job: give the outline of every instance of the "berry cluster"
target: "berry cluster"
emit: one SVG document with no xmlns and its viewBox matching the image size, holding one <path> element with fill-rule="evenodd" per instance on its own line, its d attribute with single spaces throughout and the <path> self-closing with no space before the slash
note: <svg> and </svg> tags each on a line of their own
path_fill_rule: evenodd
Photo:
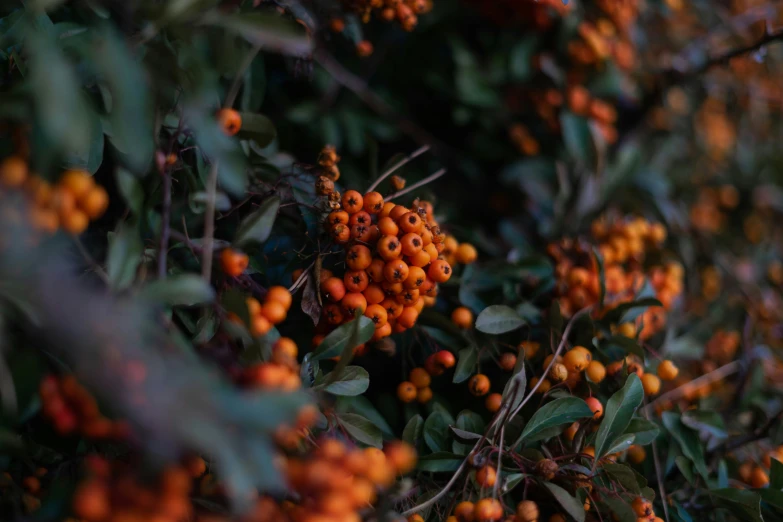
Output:
<svg viewBox="0 0 783 522">
<path fill-rule="evenodd" d="M 284 321 L 292 304 L 292 295 L 287 288 L 280 286 L 269 287 L 264 297 L 263 303 L 252 297 L 247 297 L 246 302 L 249 319 L 249 331 L 255 337 L 259 337 L 268 333 L 272 327 Z M 232 276 L 236 271 L 228 271 L 234 268 L 235 258 L 239 256 L 246 260 L 248 256 L 226 248 L 221 257 L 224 272 Z M 232 313 L 228 319 L 241 324 L 241 319 Z M 293 347 L 293 358 L 296 362 L 297 346 L 292 341 Z M 228 257 L 224 253 L 229 252 Z M 242 262 L 246 267 L 246 262 Z"/>
<path fill-rule="evenodd" d="M 125 439 L 128 435 L 128 425 L 122 421 L 112 421 L 101 414 L 96 400 L 71 374 L 61 377 L 50 375 L 42 380 L 39 386 L 39 394 L 41 399 L 43 414 L 54 424 L 56 431 L 62 435 L 69 435 L 77 433 L 90 438 L 99 439 Z"/>
<path fill-rule="evenodd" d="M 81 234 L 87 227 L 90 221 L 101 217 L 108 207 L 109 199 L 105 190 L 96 184 L 87 172 L 80 170 L 68 170 L 63 173 L 57 184 L 53 186 L 38 176 L 30 173 L 26 161 L 18 156 L 11 156 L 0 162 L 0 185 L 9 189 L 21 189 L 30 203 L 29 210 L 29 217 L 35 229 L 52 234 L 60 228 L 71 234 Z"/>
<path fill-rule="evenodd" d="M 398 386 L 397 391 L 397 395 L 400 400 L 407 403 L 417 400 L 418 402 L 423 404 L 429 402 L 432 398 L 433 394 L 430 386 L 432 377 L 441 375 L 448 369 L 454 366 L 456 362 L 454 355 L 449 351 L 445 350 L 441 350 L 432 354 L 426 359 L 424 367 L 418 367 L 411 370 L 409 374 L 409 380 L 401 382 Z"/>
<path fill-rule="evenodd" d="M 77 488 L 72 500 L 72 511 L 74 515 L 85 522 L 100 522 L 108 520 L 123 520 L 132 521 L 151 520 L 172 521 L 187 520 L 192 517 L 194 508 L 190 496 L 193 485 L 193 480 L 203 475 L 206 469 L 206 463 L 199 457 L 192 457 L 182 465 L 168 467 L 162 471 L 158 479 L 158 483 L 151 487 L 143 484 L 143 480 L 117 461 L 110 462 L 96 455 L 91 455 L 85 460 L 88 475 Z"/>
<path fill-rule="evenodd" d="M 418 16 L 432 10 L 433 4 L 432 0 L 343 0 L 344 6 L 360 15 L 363 22 L 368 23 L 373 15 L 387 22 L 397 21 L 404 30 L 412 32 L 418 21 Z M 333 30 L 341 29 L 341 25 L 332 21 L 331 26 Z"/>
<path fill-rule="evenodd" d="M 600 281 L 598 265 L 592 251 L 592 242 L 597 243 L 597 249 L 604 263 L 605 293 L 603 309 L 594 311 L 594 315 L 600 316 L 620 304 L 630 302 L 648 279 L 662 307 L 649 307 L 636 321 L 637 335 L 642 339 L 647 339 L 659 331 L 666 322 L 665 312 L 670 309 L 674 301 L 682 292 L 683 268 L 674 262 L 651 268 L 645 276 L 644 264 L 647 251 L 658 250 L 666 238 L 665 228 L 659 223 L 651 223 L 642 218 L 632 218 L 611 222 L 601 219 L 592 224 L 592 241 L 565 239 L 556 244 L 550 244 L 547 250 L 555 262 L 556 290 L 561 311 L 566 317 L 585 307 L 597 304 L 600 296 Z"/>
</svg>

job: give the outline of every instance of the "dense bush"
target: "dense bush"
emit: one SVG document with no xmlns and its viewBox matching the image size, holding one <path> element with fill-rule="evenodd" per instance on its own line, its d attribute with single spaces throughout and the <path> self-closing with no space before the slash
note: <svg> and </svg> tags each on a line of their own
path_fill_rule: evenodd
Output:
<svg viewBox="0 0 783 522">
<path fill-rule="evenodd" d="M 743 2 L 498 0 L 169 1 L 33 0 L 0 5 L 0 52 L 4 61 L 0 120 L 0 520 L 328 522 L 383 521 L 764 521 L 783 520 L 782 318 L 783 187 L 781 137 L 783 9 L 774 3 Z"/>
</svg>

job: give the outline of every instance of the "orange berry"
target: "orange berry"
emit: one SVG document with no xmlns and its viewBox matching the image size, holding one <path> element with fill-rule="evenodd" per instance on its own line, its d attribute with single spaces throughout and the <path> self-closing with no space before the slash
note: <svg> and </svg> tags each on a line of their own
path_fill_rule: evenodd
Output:
<svg viewBox="0 0 783 522">
<path fill-rule="evenodd" d="M 279 301 L 266 301 L 261 308 L 261 314 L 269 320 L 273 324 L 278 324 L 285 320 L 287 314 L 284 306 Z"/>
<path fill-rule="evenodd" d="M 452 312 L 451 317 L 452 322 L 459 328 L 464 329 L 470 328 L 473 324 L 473 314 L 469 308 L 465 307 L 458 307 Z"/>
<path fill-rule="evenodd" d="M 348 190 L 343 194 L 341 203 L 344 210 L 350 214 L 354 214 L 362 210 L 363 206 L 363 197 L 358 191 L 354 190 Z"/>
<path fill-rule="evenodd" d="M 663 360 L 659 365 L 657 370 L 657 374 L 661 380 L 670 381 L 676 378 L 679 372 L 679 370 L 673 362 L 669 360 Z"/>
<path fill-rule="evenodd" d="M 402 311 L 397 318 L 397 323 L 405 328 L 410 328 L 414 326 L 418 317 L 419 313 L 415 308 L 411 307 L 403 307 Z"/>
<path fill-rule="evenodd" d="M 588 397 L 585 401 L 587 405 L 593 413 L 593 419 L 599 419 L 603 414 L 603 406 L 597 398 L 593 397 Z"/>
<path fill-rule="evenodd" d="M 79 205 L 83 211 L 90 219 L 94 220 L 102 216 L 108 207 L 109 203 L 109 198 L 107 193 L 103 187 L 97 186 L 93 186 L 83 195 L 78 199 Z"/>
<path fill-rule="evenodd" d="M 343 280 L 347 291 L 350 292 L 363 292 L 367 287 L 369 283 L 369 278 L 365 270 L 350 270 L 345 272 Z"/>
<path fill-rule="evenodd" d="M 475 477 L 478 484 L 483 487 L 490 487 L 494 486 L 497 477 L 496 472 L 494 468 L 490 466 L 484 466 L 476 471 Z"/>
<path fill-rule="evenodd" d="M 224 133 L 229 136 L 233 136 L 237 134 L 241 128 L 242 122 L 241 116 L 238 111 L 230 108 L 222 108 L 217 113 L 217 119 L 220 126 Z"/>
<path fill-rule="evenodd" d="M 386 309 L 382 305 L 378 304 L 371 304 L 367 306 L 364 315 L 372 320 L 375 324 L 375 328 L 379 328 L 387 324 L 388 319 L 388 315 Z"/>
<path fill-rule="evenodd" d="M 563 363 L 567 370 L 571 372 L 580 372 L 588 367 L 589 361 L 582 351 L 571 349 L 563 357 Z"/>
<path fill-rule="evenodd" d="M 431 376 L 424 368 L 418 367 L 411 370 L 409 374 L 409 381 L 415 385 L 417 389 L 425 388 L 429 386 L 431 382 Z"/>
<path fill-rule="evenodd" d="M 407 278 L 409 274 L 409 267 L 402 259 L 392 259 L 385 264 L 384 269 L 384 277 L 387 282 L 392 283 L 403 283 Z"/>
<path fill-rule="evenodd" d="M 490 386 L 490 380 L 486 375 L 482 374 L 475 374 L 468 382 L 468 387 L 471 393 L 476 396 L 482 396 L 489 392 Z"/>
<path fill-rule="evenodd" d="M 376 248 L 380 257 L 387 261 L 398 258 L 401 254 L 401 244 L 399 240 L 396 236 L 382 236 L 378 241 Z"/>
<path fill-rule="evenodd" d="M 627 457 L 629 461 L 635 464 L 639 464 L 645 460 L 646 456 L 646 452 L 643 446 L 637 445 L 633 445 L 628 448 L 627 453 Z"/>
<path fill-rule="evenodd" d="M 274 286 L 269 288 L 265 297 L 266 300 L 276 301 L 282 304 L 286 311 L 290 309 L 292 302 L 292 298 L 291 294 L 288 289 L 282 286 Z"/>
<path fill-rule="evenodd" d="M 379 192 L 373 191 L 375 192 L 369 192 L 364 195 L 363 207 L 365 211 L 371 214 L 378 214 L 383 210 L 384 204 L 383 196 Z"/>
<path fill-rule="evenodd" d="M 538 522 L 540 514 L 538 506 L 535 502 L 529 500 L 525 500 L 517 503 L 516 513 L 518 522 Z"/>
<path fill-rule="evenodd" d="M 660 390 L 661 382 L 659 377 L 651 373 L 646 373 L 641 376 L 641 380 L 644 391 L 646 395 L 653 395 L 657 394 Z"/>
<path fill-rule="evenodd" d="M 418 390 L 416 398 L 418 402 L 423 404 L 428 402 L 432 399 L 433 393 L 430 387 L 426 387 Z"/>
<path fill-rule="evenodd" d="M 72 504 L 73 514 L 79 518 L 88 521 L 96 521 L 105 519 L 111 514 L 111 507 L 106 486 L 97 480 L 90 480 L 79 485 L 76 490 L 72 499 Z"/>
<path fill-rule="evenodd" d="M 407 381 L 403 381 L 398 385 L 397 390 L 397 395 L 400 400 L 407 403 L 412 401 L 416 399 L 417 395 L 417 389 L 415 385 L 411 382 Z"/>
<path fill-rule="evenodd" d="M 502 404 L 502 395 L 499 393 L 493 393 L 488 395 L 485 401 L 485 405 L 488 411 L 493 413 L 497 412 L 500 408 Z"/>
<path fill-rule="evenodd" d="M 269 332 L 272 327 L 272 323 L 263 315 L 259 314 L 251 319 L 250 330 L 251 335 L 255 337 L 259 337 L 264 335 Z"/>
<path fill-rule="evenodd" d="M 599 383 L 603 381 L 606 375 L 606 369 L 602 363 L 594 360 L 589 363 L 585 372 L 590 381 L 595 383 Z"/>
<path fill-rule="evenodd" d="M 21 186 L 27 178 L 28 174 L 28 166 L 23 158 L 16 156 L 12 156 L 5 159 L 0 165 L 0 184 L 13 188 Z"/>
<path fill-rule="evenodd" d="M 485 498 L 476 502 L 474 509 L 474 520 L 477 522 L 486 522 L 500 520 L 503 515 L 503 510 L 502 506 L 498 500 L 491 498 Z"/>
<path fill-rule="evenodd" d="M 338 302 L 342 300 L 346 293 L 346 288 L 343 280 L 336 277 L 331 277 L 322 282 L 321 286 L 321 290 L 325 297 L 331 301 Z"/>
<path fill-rule="evenodd" d="M 249 259 L 247 255 L 229 248 L 227 248 L 222 250 L 221 255 L 221 266 L 223 271 L 228 275 L 233 277 L 237 277 L 243 273 L 248 266 L 249 262 Z"/>
<path fill-rule="evenodd" d="M 430 265 L 427 273 L 429 278 L 438 283 L 446 282 L 451 277 L 452 269 L 448 262 L 442 259 L 435 259 Z"/>
<path fill-rule="evenodd" d="M 401 230 L 406 233 L 413 233 L 417 235 L 423 228 L 423 222 L 420 216 L 414 212 L 408 212 L 399 217 L 397 222 Z"/>
<path fill-rule="evenodd" d="M 356 49 L 357 55 L 361 57 L 365 57 L 370 56 L 373 52 L 373 47 L 372 43 L 366 40 L 362 40 L 356 44 Z"/>
<path fill-rule="evenodd" d="M 453 514 L 459 522 L 473 522 L 474 516 L 474 511 L 475 507 L 473 503 L 469 501 L 463 501 L 458 503 L 454 509 Z"/>
<path fill-rule="evenodd" d="M 517 356 L 511 353 L 505 353 L 500 356 L 499 363 L 500 368 L 506 371 L 511 371 L 515 368 L 517 361 Z"/>
<path fill-rule="evenodd" d="M 74 235 L 78 235 L 85 231 L 89 224 L 89 218 L 85 213 L 76 209 L 74 209 L 67 213 L 68 214 L 61 215 L 61 227 L 67 232 Z"/>
<path fill-rule="evenodd" d="M 384 449 L 387 461 L 396 471 L 396 473 L 402 475 L 412 471 L 416 464 L 417 456 L 415 449 L 408 444 L 402 441 L 394 441 L 387 444 Z"/>
<path fill-rule="evenodd" d="M 472 244 L 468 243 L 462 243 L 457 247 L 455 254 L 456 261 L 461 264 L 471 264 L 475 262 L 477 258 L 477 253 L 476 249 Z"/>
<path fill-rule="evenodd" d="M 424 248 L 422 237 L 416 233 L 407 233 L 400 238 L 401 248 L 402 254 L 406 256 L 413 256 L 420 252 Z"/>
<path fill-rule="evenodd" d="M 350 318 L 352 318 L 357 310 L 363 313 L 367 306 L 367 302 L 363 294 L 356 292 L 348 292 L 343 298 L 340 303 Z"/>
</svg>

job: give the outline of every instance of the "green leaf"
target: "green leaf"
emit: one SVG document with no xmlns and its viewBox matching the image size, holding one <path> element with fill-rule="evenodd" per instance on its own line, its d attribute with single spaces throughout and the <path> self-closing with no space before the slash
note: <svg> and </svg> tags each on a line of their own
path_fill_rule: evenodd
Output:
<svg viewBox="0 0 783 522">
<path fill-rule="evenodd" d="M 193 274 L 182 274 L 155 281 L 145 286 L 139 295 L 143 298 L 155 302 L 161 302 L 171 306 L 191 306 L 209 303 L 215 300 L 215 292 L 211 285 L 202 278 Z"/>
<path fill-rule="evenodd" d="M 527 475 L 523 473 L 515 473 L 513 474 L 503 475 L 503 483 L 501 487 L 501 491 L 504 495 L 509 492 L 523 481 Z"/>
<path fill-rule="evenodd" d="M 445 451 L 439 451 L 418 458 L 417 469 L 424 471 L 435 472 L 454 472 L 459 468 L 465 458 Z"/>
<path fill-rule="evenodd" d="M 369 373 L 364 368 L 357 366 L 347 366 L 336 381 L 316 387 L 316 388 L 330 393 L 334 395 L 349 396 L 355 396 L 363 393 L 369 388 Z M 329 374 L 327 374 L 326 379 L 328 383 Z"/>
<path fill-rule="evenodd" d="M 458 415 L 456 421 L 456 428 L 464 433 L 471 434 L 477 434 L 481 436 L 485 429 L 485 422 L 479 414 L 469 410 L 463 410 Z M 452 441 L 452 451 L 457 454 L 466 455 L 472 448 L 474 443 L 465 443 L 458 441 Z"/>
<path fill-rule="evenodd" d="M 630 503 L 620 498 L 603 497 L 602 504 L 607 505 L 616 517 L 618 522 L 637 522 L 637 516 L 630 505 Z"/>
<path fill-rule="evenodd" d="M 574 397 L 568 397 L 559 399 L 553 400 L 537 410 L 527 423 L 518 440 L 514 446 L 521 442 L 531 442 L 537 440 L 539 435 L 546 430 L 565 424 L 569 424 L 583 418 L 592 417 L 593 413 L 587 405 L 584 400 Z"/>
<path fill-rule="evenodd" d="M 269 118 L 261 114 L 246 112 L 240 112 L 241 123 L 241 129 L 238 135 L 241 138 L 251 138 L 261 147 L 266 147 L 273 142 L 276 137 L 276 130 L 274 125 Z"/>
<path fill-rule="evenodd" d="M 144 202 L 144 192 L 137 178 L 130 172 L 124 168 L 118 167 L 115 173 L 118 189 L 128 205 L 129 208 L 134 215 L 139 216 L 142 214 Z"/>
<path fill-rule="evenodd" d="M 509 72 L 512 79 L 518 82 L 527 80 L 531 75 L 531 70 L 532 56 L 538 42 L 537 38 L 528 36 L 513 46 L 509 54 Z"/>
<path fill-rule="evenodd" d="M 261 206 L 255 211 L 241 221 L 234 239 L 234 244 L 240 247 L 253 243 L 263 243 L 270 236 L 280 205 L 280 197 L 274 196 L 265 200 Z"/>
<path fill-rule="evenodd" d="M 724 439 L 728 436 L 722 416 L 718 412 L 703 410 L 689 410 L 684 412 L 681 417 L 682 423 L 692 429 L 702 432 L 707 432 L 713 437 L 720 439 Z"/>
<path fill-rule="evenodd" d="M 336 408 L 339 413 L 356 413 L 365 417 L 378 427 L 384 436 L 390 438 L 394 438 L 394 433 L 391 427 L 384 417 L 366 396 L 360 395 L 358 396 L 343 396 L 338 398 Z"/>
<path fill-rule="evenodd" d="M 634 435 L 630 434 L 622 434 L 610 444 L 606 451 L 607 454 L 619 453 L 628 449 L 635 443 L 635 439 Z"/>
<path fill-rule="evenodd" d="M 595 450 L 596 458 L 594 462 L 594 467 L 599 459 L 605 455 L 610 446 L 628 427 L 635 411 L 641 403 L 643 398 L 643 389 L 639 377 L 634 373 L 629 376 L 623 388 L 613 394 L 607 402 L 604 415 L 596 437 Z"/>
<path fill-rule="evenodd" d="M 600 467 L 613 482 L 621 484 L 623 488 L 634 494 L 639 495 L 640 493 L 640 487 L 638 483 L 636 475 L 633 470 L 628 465 L 622 464 L 606 464 Z"/>
<path fill-rule="evenodd" d="M 644 351 L 637 341 L 634 339 L 619 335 L 614 335 L 603 339 L 599 343 L 602 349 L 606 350 L 611 348 L 613 345 L 628 353 L 636 355 L 643 358 L 645 354 Z"/>
<path fill-rule="evenodd" d="M 85 116 L 89 121 L 90 130 L 89 135 L 89 140 L 85 143 L 85 147 L 82 149 L 71 148 L 64 156 L 64 160 L 63 164 L 64 168 L 76 168 L 85 170 L 92 174 L 96 172 L 102 163 L 104 150 L 104 136 L 102 123 L 100 117 L 92 111 L 88 111 Z"/>
<path fill-rule="evenodd" d="M 653 306 L 662 306 L 659 300 L 654 297 L 643 297 L 631 302 L 621 304 L 611 310 L 604 316 L 603 321 L 608 324 L 613 323 L 620 323 L 632 321 L 642 314 L 646 308 Z"/>
<path fill-rule="evenodd" d="M 569 154 L 572 158 L 588 168 L 593 168 L 595 165 L 597 154 L 595 145 L 589 125 L 587 120 L 568 111 L 562 111 L 560 117 L 560 122 L 564 143 Z"/>
<path fill-rule="evenodd" d="M 733 488 L 724 488 L 720 489 L 710 490 L 710 494 L 717 506 L 728 510 L 737 517 L 744 522 L 763 522 L 761 511 L 761 498 L 758 493 L 752 491 Z"/>
<path fill-rule="evenodd" d="M 197 214 L 201 214 L 205 212 L 209 197 L 206 191 L 200 191 L 189 194 L 188 203 L 191 210 L 192 211 Z M 225 193 L 218 191 L 215 194 L 215 209 L 219 211 L 228 211 L 231 207 L 231 201 Z"/>
<path fill-rule="evenodd" d="M 680 455 L 675 458 L 675 463 L 677 467 L 680 471 L 683 477 L 692 485 L 694 484 L 694 476 L 691 461 L 685 457 Z"/>
<path fill-rule="evenodd" d="M 247 12 L 232 14 L 224 14 L 216 10 L 211 10 L 202 17 L 202 23 L 219 26 L 229 30 L 241 36 L 254 45 L 269 51 L 298 56 L 309 56 L 312 50 L 312 43 L 302 26 L 277 15 L 259 12 Z"/>
<path fill-rule="evenodd" d="M 111 125 L 110 141 L 122 154 L 129 167 L 139 173 L 145 172 L 152 159 L 154 148 L 153 112 L 149 94 L 147 75 L 138 54 L 132 54 L 127 42 L 108 25 L 104 25 L 99 32 L 98 40 L 92 47 L 95 66 L 105 85 L 112 94 L 112 108 L 107 118 Z"/>
<path fill-rule="evenodd" d="M 358 414 L 346 413 L 338 416 L 339 422 L 353 438 L 362 443 L 379 448 L 383 445 L 381 430 L 374 424 L 366 418 Z"/>
<path fill-rule="evenodd" d="M 431 413 L 427 418 L 424 424 L 423 433 L 425 442 L 430 449 L 435 452 L 441 451 L 445 451 L 448 447 L 450 418 L 447 413 L 439 410 Z"/>
<path fill-rule="evenodd" d="M 523 326 L 525 322 L 514 309 L 504 305 L 493 305 L 484 309 L 478 316 L 475 323 L 476 329 L 482 332 L 490 334 L 501 334 L 515 330 Z"/>
<path fill-rule="evenodd" d="M 109 234 L 109 245 L 106 265 L 110 286 L 115 290 L 122 290 L 128 288 L 134 281 L 137 269 L 142 259 L 143 244 L 135 226 L 127 224 L 121 224 L 118 232 Z"/>
<path fill-rule="evenodd" d="M 424 424 L 424 420 L 422 416 L 417 414 L 410 419 L 403 430 L 402 436 L 402 440 L 415 447 L 417 446 L 417 442 L 422 435 Z"/>
<path fill-rule="evenodd" d="M 783 464 L 776 458 L 771 458 L 770 475 L 770 483 L 769 485 L 770 489 L 774 489 L 779 490 L 783 489 Z"/>
<path fill-rule="evenodd" d="M 682 423 L 681 419 L 679 414 L 672 412 L 664 412 L 662 415 L 662 422 L 673 438 L 675 439 L 682 450 L 683 454 L 693 462 L 697 470 L 706 480 L 708 476 L 708 472 L 705 461 L 704 452 L 704 448 L 696 432 L 690 429 Z"/>
<path fill-rule="evenodd" d="M 513 411 L 523 400 L 527 383 L 525 367 L 525 354 L 524 350 L 521 346 L 518 351 L 516 364 L 511 377 L 505 385 L 502 397 L 504 405 L 509 400 L 508 408 Z M 509 398 L 515 393 L 513 400 Z"/>
<path fill-rule="evenodd" d="M 586 515 L 582 502 L 578 499 L 574 497 L 563 488 L 550 482 L 545 482 L 544 484 L 562 507 L 570 516 L 578 522 L 584 522 Z"/>
<path fill-rule="evenodd" d="M 476 364 L 478 357 L 478 349 L 474 346 L 466 348 L 459 351 L 457 357 L 457 362 L 453 379 L 453 383 L 461 383 L 468 379 L 476 370 Z"/>
<path fill-rule="evenodd" d="M 648 445 L 659 435 L 660 431 L 658 425 L 651 421 L 638 417 L 632 419 L 624 433 L 635 435 L 634 443 L 640 445 Z"/>
<path fill-rule="evenodd" d="M 362 315 L 356 319 L 342 325 L 328 334 L 312 353 L 311 360 L 317 361 L 334 357 L 339 356 L 347 350 L 352 350 L 358 346 L 370 340 L 375 330 L 373 321 Z M 355 340 L 357 344 L 349 346 L 356 325 L 354 321 L 358 321 L 359 335 Z"/>
</svg>

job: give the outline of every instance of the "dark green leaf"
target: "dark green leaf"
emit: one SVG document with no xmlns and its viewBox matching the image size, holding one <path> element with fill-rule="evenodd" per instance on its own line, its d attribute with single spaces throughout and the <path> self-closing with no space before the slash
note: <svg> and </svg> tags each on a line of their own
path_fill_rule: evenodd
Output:
<svg viewBox="0 0 783 522">
<path fill-rule="evenodd" d="M 770 475 L 770 481 L 769 488 L 779 490 L 783 489 L 783 464 L 776 458 L 771 458 Z"/>
<path fill-rule="evenodd" d="M 190 306 L 212 302 L 215 298 L 215 292 L 211 285 L 202 278 L 193 274 L 182 274 L 155 281 L 145 286 L 140 294 L 142 298 L 155 302 L 161 302 L 171 306 L 185 305 Z"/>
<path fill-rule="evenodd" d="M 503 483 L 501 487 L 501 492 L 504 494 L 509 492 L 518 485 L 526 478 L 526 474 L 520 473 L 513 473 L 515 474 L 503 475 Z"/>
<path fill-rule="evenodd" d="M 508 403 L 508 408 L 513 411 L 520 404 L 524 397 L 527 381 L 525 367 L 524 348 L 520 347 L 518 350 L 517 359 L 512 376 L 505 385 L 502 397 L 504 404 Z M 511 398 L 513 394 L 513 401 Z"/>
<path fill-rule="evenodd" d="M 758 493 L 752 491 L 733 488 L 725 488 L 721 489 L 710 490 L 710 494 L 718 507 L 722 507 L 728 510 L 737 517 L 744 522 L 763 522 L 761 511 L 761 498 Z"/>
<path fill-rule="evenodd" d="M 604 471 L 611 480 L 616 483 L 621 484 L 623 488 L 634 494 L 640 494 L 640 487 L 635 473 L 628 465 L 622 464 L 604 464 L 600 469 Z"/>
<path fill-rule="evenodd" d="M 383 416 L 366 396 L 361 395 L 359 396 L 342 396 L 337 399 L 337 411 L 341 413 L 356 413 L 365 417 L 380 429 L 383 435 L 390 438 L 395 437 L 392 428 Z"/>
<path fill-rule="evenodd" d="M 680 471 L 683 477 L 692 485 L 694 484 L 694 477 L 693 472 L 692 465 L 691 461 L 681 455 L 675 458 L 675 463 L 677 467 Z"/>
<path fill-rule="evenodd" d="M 453 383 L 460 383 L 468 379 L 476 371 L 476 364 L 478 357 L 478 349 L 474 346 L 466 348 L 459 351 L 457 357 L 457 362 L 453 378 Z"/>
<path fill-rule="evenodd" d="M 418 459 L 417 469 L 424 471 L 435 472 L 453 472 L 457 470 L 462 463 L 464 458 L 445 451 L 437 451 L 431 454 L 423 456 Z"/>
<path fill-rule="evenodd" d="M 599 252 L 597 248 L 593 247 L 593 256 L 596 262 L 598 270 L 599 284 L 599 295 L 598 306 L 602 308 L 604 303 L 606 292 L 606 285 L 604 265 L 603 258 Z"/>
<path fill-rule="evenodd" d="M 696 432 L 690 429 L 682 423 L 680 415 L 673 412 L 664 412 L 662 415 L 662 422 L 671 435 L 677 442 L 685 456 L 693 462 L 698 472 L 706 479 L 708 475 L 704 455 L 704 448 Z"/>
<path fill-rule="evenodd" d="M 137 269 L 142 259 L 143 244 L 135 226 L 123 223 L 116 233 L 109 233 L 109 248 L 107 258 L 107 273 L 111 287 L 116 290 L 121 290 L 127 288 L 133 283 Z"/>
<path fill-rule="evenodd" d="M 631 434 L 624 433 L 616 439 L 611 443 L 606 451 L 607 454 L 619 453 L 624 451 L 631 447 L 635 442 L 635 436 Z"/>
<path fill-rule="evenodd" d="M 417 446 L 417 441 L 422 435 L 424 424 L 424 420 L 422 416 L 417 414 L 410 419 L 403 430 L 402 436 L 402 440 L 415 447 Z"/>
<path fill-rule="evenodd" d="M 593 413 L 587 405 L 584 400 L 574 397 L 568 397 L 554 400 L 539 408 L 527 423 L 518 441 L 514 446 L 521 442 L 531 442 L 537 440 L 539 435 L 546 430 L 560 425 L 572 423 L 580 419 L 585 418 L 592 417 Z"/>
<path fill-rule="evenodd" d="M 219 26 L 234 32 L 247 40 L 252 44 L 266 50 L 299 56 L 309 55 L 312 49 L 311 40 L 301 26 L 280 16 L 261 12 L 250 12 L 231 14 L 223 14 L 216 10 L 212 10 L 203 17 L 203 23 Z"/>
<path fill-rule="evenodd" d="M 240 133 L 237 135 L 241 138 L 251 138 L 261 147 L 265 147 L 272 143 L 276 137 L 276 131 L 274 125 L 270 119 L 261 114 L 245 112 L 241 112 L 240 115 L 242 123 Z"/>
<path fill-rule="evenodd" d="M 464 433 L 482 435 L 485 429 L 485 424 L 481 416 L 476 413 L 469 410 L 463 410 L 458 415 L 456 421 L 456 428 Z M 454 441 L 452 447 L 453 452 L 457 454 L 467 454 L 475 443 L 468 440 L 468 442 Z"/>
<path fill-rule="evenodd" d="M 348 349 L 352 350 L 358 346 L 368 341 L 372 336 L 374 332 L 374 324 L 371 319 L 362 315 L 353 321 L 346 323 L 329 333 L 312 353 L 311 360 L 317 361 L 339 356 Z M 353 331 L 357 325 L 353 322 L 358 320 L 359 336 L 356 340 L 357 344 L 354 346 L 349 346 L 352 336 Z"/>
<path fill-rule="evenodd" d="M 139 216 L 142 214 L 144 202 L 144 192 L 137 178 L 130 172 L 120 167 L 116 169 L 115 174 L 118 188 L 129 208 L 134 215 Z"/>
<path fill-rule="evenodd" d="M 424 424 L 423 433 L 425 442 L 430 449 L 435 452 L 444 451 L 448 448 L 449 430 L 450 420 L 445 412 L 441 411 L 433 411 L 427 418 Z"/>
<path fill-rule="evenodd" d="M 624 433 L 634 435 L 634 443 L 640 445 L 645 445 L 649 444 L 657 437 L 660 432 L 658 425 L 651 421 L 638 417 L 632 419 Z"/>
<path fill-rule="evenodd" d="M 338 416 L 339 422 L 353 438 L 362 443 L 372 446 L 380 448 L 383 443 L 380 429 L 374 424 L 366 418 L 357 414 L 345 413 Z"/>
<path fill-rule="evenodd" d="M 609 507 L 609 508 L 617 518 L 617 522 L 637 522 L 637 515 L 631 507 L 629 502 L 627 502 L 621 498 L 603 497 L 602 503 Z"/>
<path fill-rule="evenodd" d="M 88 111 L 85 116 L 89 121 L 90 130 L 89 135 L 89 139 L 85 144 L 85 148 L 80 149 L 71 148 L 64 156 L 64 168 L 76 168 L 85 170 L 92 174 L 96 172 L 100 166 L 103 159 L 104 147 L 104 135 L 101 120 L 93 111 Z"/>
<path fill-rule="evenodd" d="M 598 431 L 595 444 L 596 464 L 598 459 L 604 456 L 609 447 L 626 429 L 643 398 L 643 389 L 639 377 L 635 374 L 629 375 L 623 388 L 611 396 L 605 407 L 605 412 Z"/>
<path fill-rule="evenodd" d="M 640 357 L 644 357 L 644 351 L 637 341 L 634 339 L 619 335 L 613 335 L 600 341 L 600 345 L 602 349 L 608 349 L 614 346 L 621 348 L 625 352 L 636 355 Z"/>
<path fill-rule="evenodd" d="M 689 410 L 684 412 L 681 417 L 682 423 L 692 429 L 709 433 L 713 437 L 722 439 L 727 437 L 726 429 L 722 418 L 720 414 L 714 411 L 700 410 Z"/>
<path fill-rule="evenodd" d="M 504 305 L 493 305 L 484 309 L 478 316 L 475 323 L 476 329 L 482 332 L 490 334 L 501 334 L 515 330 L 523 326 L 525 322 L 514 309 Z"/>
<path fill-rule="evenodd" d="M 560 123 L 564 142 L 567 150 L 572 158 L 588 168 L 594 168 L 597 154 L 595 145 L 589 125 L 587 120 L 568 111 L 562 111 L 560 117 Z"/>
<path fill-rule="evenodd" d="M 259 208 L 242 220 L 235 235 L 234 242 L 237 246 L 242 247 L 251 243 L 261 243 L 265 242 L 271 233 L 273 225 L 275 221 L 280 204 L 280 197 L 274 196 L 265 200 Z"/>
<path fill-rule="evenodd" d="M 369 386 L 369 374 L 364 368 L 357 366 L 347 366 L 338 378 L 332 382 L 329 382 L 329 373 L 325 378 L 328 384 L 317 386 L 316 389 L 322 390 L 330 393 L 334 395 L 349 396 L 354 396 L 359 395 L 365 392 Z"/>
<path fill-rule="evenodd" d="M 574 497 L 563 488 L 550 482 L 545 482 L 544 484 L 562 507 L 570 516 L 578 522 L 584 522 L 586 514 L 583 506 L 583 502 Z"/>
</svg>

